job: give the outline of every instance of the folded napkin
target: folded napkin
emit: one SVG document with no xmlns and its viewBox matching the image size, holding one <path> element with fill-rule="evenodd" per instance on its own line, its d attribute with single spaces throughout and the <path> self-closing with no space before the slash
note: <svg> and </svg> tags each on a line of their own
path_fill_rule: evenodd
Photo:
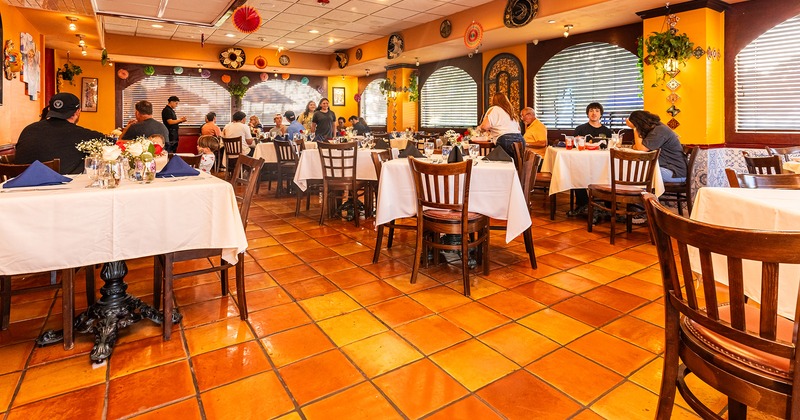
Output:
<svg viewBox="0 0 800 420">
<path fill-rule="evenodd" d="M 374 148 L 377 149 L 384 149 L 388 150 L 392 148 L 391 147 L 390 145 L 387 141 L 382 138 L 378 138 L 375 142 L 375 144 Z"/>
<path fill-rule="evenodd" d="M 564 141 L 560 141 L 556 143 L 554 147 L 566 147 L 566 143 Z"/>
<path fill-rule="evenodd" d="M 402 158 L 411 156 L 415 157 L 420 158 L 424 157 L 422 153 L 416 148 L 416 143 L 409 141 L 405 149 L 399 152 L 398 157 Z"/>
<path fill-rule="evenodd" d="M 157 178 L 181 177 L 186 176 L 194 176 L 199 175 L 199 171 L 193 168 L 189 165 L 179 156 L 173 156 L 160 172 L 156 173 Z"/>
<path fill-rule="evenodd" d="M 72 179 L 61 175 L 39 161 L 36 160 L 26 169 L 19 175 L 3 184 L 3 188 L 29 187 L 36 186 L 58 185 L 72 181 Z"/>
<path fill-rule="evenodd" d="M 458 147 L 453 147 L 448 157 L 447 163 L 454 163 L 463 162 L 463 156 L 460 148 Z"/>
<path fill-rule="evenodd" d="M 497 146 L 486 156 L 485 156 L 484 160 L 489 161 L 504 161 L 511 162 L 512 158 L 508 155 L 502 147 Z"/>
</svg>

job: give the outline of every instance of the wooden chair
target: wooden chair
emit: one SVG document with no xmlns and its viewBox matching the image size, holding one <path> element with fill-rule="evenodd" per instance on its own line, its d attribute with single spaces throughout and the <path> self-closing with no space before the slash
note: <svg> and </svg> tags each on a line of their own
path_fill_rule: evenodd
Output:
<svg viewBox="0 0 800 420">
<path fill-rule="evenodd" d="M 322 191 L 322 180 L 310 179 L 306 181 L 307 187 L 304 192 L 297 190 L 296 193 L 296 202 L 295 217 L 299 217 L 300 205 L 303 195 L 306 197 L 306 211 L 310 210 L 310 203 L 312 194 L 312 190 L 314 196 Z M 295 153 L 296 153 L 299 161 L 300 154 L 306 150 L 304 139 L 300 139 L 296 140 L 292 140 Z"/>
<path fill-rule="evenodd" d="M 9 153 L 4 153 L 0 154 L 0 164 L 11 164 L 15 163 L 15 152 L 13 151 Z"/>
<path fill-rule="evenodd" d="M 278 140 L 273 141 L 277 160 L 277 177 L 278 183 L 276 195 L 278 197 L 290 193 L 293 180 L 297 168 L 298 160 L 298 155 L 294 148 L 297 146 L 290 141 Z"/>
<path fill-rule="evenodd" d="M 763 156 L 752 156 L 746 151 L 742 151 L 742 152 L 749 174 L 782 174 L 782 161 L 781 157 L 777 155 Z"/>
<path fill-rule="evenodd" d="M 733 188 L 761 188 L 784 189 L 800 189 L 800 174 L 739 174 L 730 168 L 726 168 L 725 170 L 729 185 Z"/>
<path fill-rule="evenodd" d="M 395 219 L 385 224 L 377 225 L 377 232 L 375 248 L 373 258 L 373 263 L 377 263 L 379 259 L 383 236 L 385 228 L 389 228 L 387 240 L 387 249 L 391 249 L 393 243 L 394 231 L 395 229 L 406 230 L 416 230 L 417 228 L 416 224 L 406 224 L 398 223 Z M 371 153 L 371 156 L 379 183 L 382 169 L 382 164 L 392 159 L 392 153 L 388 150 L 381 150 L 383 151 Z M 416 217 L 413 222 L 416 223 Z"/>
<path fill-rule="evenodd" d="M 542 157 L 529 149 L 524 151 L 524 157 L 519 161 L 523 164 L 518 169 L 518 173 L 525 197 L 526 202 L 530 204 L 530 194 L 537 175 L 537 169 Z M 538 268 L 536 260 L 531 226 L 523 232 L 523 237 L 527 252 L 530 260 L 531 268 L 536 269 Z M 490 230 L 500 230 L 504 231 L 508 228 L 504 225 L 490 225 Z M 523 148 L 515 142 L 515 151 L 519 152 Z"/>
<path fill-rule="evenodd" d="M 223 137 L 222 139 L 223 147 L 225 151 L 226 159 L 226 164 L 225 164 L 227 173 L 226 178 L 230 180 L 232 176 L 231 170 L 235 167 L 237 159 L 242 152 L 242 139 L 240 135 L 239 137 L 227 138 Z"/>
<path fill-rule="evenodd" d="M 685 203 L 687 210 L 687 214 L 691 214 L 692 206 L 693 205 L 691 192 L 693 176 L 693 169 L 696 158 L 700 151 L 700 147 L 692 147 L 684 146 L 684 154 L 687 155 L 687 176 L 685 182 L 664 182 L 665 191 L 659 198 L 659 202 L 675 202 L 677 206 L 679 214 L 683 215 L 681 203 Z"/>
<path fill-rule="evenodd" d="M 686 378 L 692 374 L 728 397 L 728 419 L 745 419 L 748 406 L 780 418 L 800 418 L 800 398 L 794 398 L 793 392 L 800 381 L 798 366 L 800 355 L 797 351 L 800 317 L 793 321 L 777 315 L 779 283 L 779 267 L 783 264 L 800 264 L 800 233 L 737 229 L 696 222 L 673 214 L 650 195 L 645 195 L 644 200 L 656 244 L 665 296 L 665 326 L 666 344 L 657 419 L 669 419 L 673 410 L 676 388 L 691 408 L 703 418 L 721 418 L 702 403 L 688 386 Z M 760 283 L 761 297 L 760 306 L 748 304 L 745 294 L 742 260 L 761 261 L 761 276 L 754 280 Z M 724 304 L 717 296 L 717 270 L 727 268 L 729 295 Z M 698 249 L 700 265 L 692 267 L 689 261 L 689 246 Z M 712 254 L 727 261 L 712 266 Z M 703 299 L 699 299 L 698 291 L 702 291 Z"/>
<path fill-rule="evenodd" d="M 415 284 L 423 258 L 427 261 L 428 249 L 433 248 L 434 263 L 438 263 L 440 250 L 461 252 L 462 272 L 465 297 L 470 295 L 469 270 L 468 266 L 469 250 L 473 248 L 477 250 L 477 258 L 482 261 L 484 276 L 489 274 L 489 218 L 482 214 L 469 212 L 469 189 L 473 163 L 468 160 L 463 162 L 448 164 L 433 164 L 425 163 L 413 158 L 409 159 L 417 195 L 417 240 L 411 282 Z M 445 244 L 439 239 L 442 234 L 460 236 L 461 244 Z"/>
<path fill-rule="evenodd" d="M 659 150 L 648 152 L 625 151 L 618 149 L 611 149 L 610 154 L 612 175 L 610 184 L 589 184 L 588 189 L 589 196 L 587 224 L 588 232 L 592 231 L 594 211 L 596 207 L 611 213 L 610 224 L 610 242 L 613 246 L 615 241 L 616 215 L 625 215 L 627 232 L 632 232 L 632 216 L 644 214 L 644 210 L 639 210 L 636 205 L 642 205 L 641 191 L 652 192 L 655 164 L 659 154 Z M 610 202 L 610 206 L 606 206 L 606 202 Z"/>
<path fill-rule="evenodd" d="M 800 154 L 800 145 L 798 146 L 794 146 L 779 148 L 770 147 L 766 147 L 768 154 L 773 155 L 779 156 L 785 161 L 790 161 L 790 155 L 796 155 Z"/>
<path fill-rule="evenodd" d="M 357 173 L 358 143 L 354 141 L 345 143 L 332 143 L 322 142 L 317 144 L 323 172 L 323 201 L 319 224 L 322 225 L 326 216 L 334 207 L 333 201 L 335 197 L 331 192 L 349 190 L 354 208 L 354 220 L 355 226 L 359 226 L 359 218 L 357 204 L 357 191 L 365 189 L 365 204 L 369 216 L 372 203 L 369 198 L 368 189 L 368 183 L 357 179 Z"/>
<path fill-rule="evenodd" d="M 495 144 L 491 142 L 471 142 L 471 144 L 479 144 L 480 148 L 479 153 L 480 156 L 486 156 L 495 148 Z"/>
<path fill-rule="evenodd" d="M 199 168 L 200 160 L 201 162 L 202 155 L 196 155 L 178 154 L 168 153 L 168 159 L 172 159 L 176 155 L 186 162 L 190 166 L 194 168 Z"/>
<path fill-rule="evenodd" d="M 174 252 L 156 256 L 154 260 L 154 306 L 157 310 L 162 300 L 162 286 L 164 315 L 163 334 L 165 340 L 169 340 L 171 336 L 173 320 L 172 316 L 173 306 L 173 283 L 176 279 L 214 272 L 220 272 L 221 286 L 221 292 L 223 296 L 229 292 L 228 283 L 228 268 L 235 267 L 237 302 L 241 320 L 245 320 L 248 316 L 244 279 L 244 263 L 245 253 L 240 254 L 238 260 L 235 264 L 226 261 L 221 258 L 222 249 L 194 249 Z M 232 177 L 230 181 L 235 191 L 243 226 L 246 230 L 248 215 L 252 199 L 255 193 L 264 159 L 255 159 L 245 155 L 240 155 L 237 160 L 235 170 L 231 172 Z M 212 267 L 179 273 L 174 273 L 174 264 L 179 262 L 205 258 L 211 263 Z M 211 258 L 220 258 L 220 265 L 214 265 Z"/>
<path fill-rule="evenodd" d="M 27 169 L 31 164 L 10 164 L 0 163 L 0 181 L 5 181 L 9 179 L 13 178 L 19 175 Z M 42 162 L 44 165 L 52 169 L 56 172 L 60 172 L 60 159 L 57 158 L 50 161 Z"/>
</svg>

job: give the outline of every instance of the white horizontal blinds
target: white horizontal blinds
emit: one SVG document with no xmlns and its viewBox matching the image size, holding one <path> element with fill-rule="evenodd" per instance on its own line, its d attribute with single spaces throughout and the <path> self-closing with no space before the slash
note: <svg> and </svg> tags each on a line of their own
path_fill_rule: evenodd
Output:
<svg viewBox="0 0 800 420">
<path fill-rule="evenodd" d="M 478 101 L 478 87 L 475 81 L 462 69 L 451 66 L 446 66 L 437 70 L 427 79 L 422 87 L 420 97 L 421 119 L 421 126 L 427 128 L 443 128 L 472 127 L 477 125 Z"/>
<path fill-rule="evenodd" d="M 231 97 L 227 90 L 213 81 L 199 77 L 175 75 L 153 75 L 140 80 L 125 88 L 122 93 L 123 106 L 122 111 L 124 124 L 134 117 L 134 106 L 138 101 L 147 100 L 153 104 L 153 114 L 155 119 L 161 121 L 161 112 L 167 104 L 167 99 L 173 95 L 179 97 L 180 101 L 176 112 L 179 117 L 186 116 L 188 125 L 202 125 L 205 121 L 205 116 L 209 111 L 217 114 L 217 125 L 223 125 L 230 121 Z"/>
<path fill-rule="evenodd" d="M 796 16 L 768 30 L 739 52 L 735 60 L 735 80 L 736 132 L 800 132 L 800 117 L 800 16 Z"/>
<path fill-rule="evenodd" d="M 637 66 L 637 57 L 629 51 L 611 44 L 591 42 L 574 45 L 561 51 L 548 60 L 534 77 L 534 100 L 537 117 L 550 129 L 570 129 L 587 122 L 586 107 L 590 102 L 600 102 L 604 108 L 603 122 L 613 128 L 624 128 L 625 117 L 633 111 L 643 109 L 642 82 L 641 74 Z"/>
<path fill-rule="evenodd" d="M 376 125 L 381 126 L 387 125 L 387 101 L 380 91 L 380 85 L 385 79 L 380 79 L 372 80 L 366 87 L 361 96 L 360 109 L 360 116 L 366 120 L 368 126 Z"/>
<path fill-rule="evenodd" d="M 313 101 L 318 104 L 323 95 L 316 89 L 295 80 L 269 79 L 250 86 L 242 101 L 242 106 L 241 110 L 249 116 L 254 115 L 258 116 L 262 124 L 270 126 L 274 125 L 273 119 L 275 114 L 283 114 L 290 109 L 296 116 L 303 112 L 308 102 Z"/>
</svg>

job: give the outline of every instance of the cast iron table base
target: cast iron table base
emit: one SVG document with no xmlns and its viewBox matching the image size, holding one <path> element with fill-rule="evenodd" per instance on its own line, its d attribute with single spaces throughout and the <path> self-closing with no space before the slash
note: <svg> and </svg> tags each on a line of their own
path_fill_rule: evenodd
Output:
<svg viewBox="0 0 800 420">
<path fill-rule="evenodd" d="M 116 261 L 104 264 L 100 276 L 104 283 L 100 290 L 101 297 L 98 301 L 76 317 L 74 323 L 75 332 L 95 334 L 95 344 L 90 354 L 91 361 L 97 363 L 103 362 L 111 356 L 118 336 L 118 330 L 126 327 L 146 318 L 161 326 L 164 319 L 163 313 L 146 304 L 136 297 L 127 294 L 127 285 L 123 280 L 128 271 L 124 261 Z M 42 346 L 58 343 L 64 339 L 63 330 L 47 330 L 37 340 L 37 345 Z M 183 316 L 175 309 L 172 314 L 173 323 L 179 323 Z"/>
</svg>

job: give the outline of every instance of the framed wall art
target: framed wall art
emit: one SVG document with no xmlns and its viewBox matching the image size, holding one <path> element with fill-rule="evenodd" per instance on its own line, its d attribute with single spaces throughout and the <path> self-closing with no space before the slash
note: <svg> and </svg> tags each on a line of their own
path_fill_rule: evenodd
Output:
<svg viewBox="0 0 800 420">
<path fill-rule="evenodd" d="M 345 106 L 345 87 L 332 87 L 332 106 Z"/>
<path fill-rule="evenodd" d="M 97 112 L 98 98 L 98 78 L 93 78 L 83 77 L 81 85 L 81 112 Z"/>
</svg>

